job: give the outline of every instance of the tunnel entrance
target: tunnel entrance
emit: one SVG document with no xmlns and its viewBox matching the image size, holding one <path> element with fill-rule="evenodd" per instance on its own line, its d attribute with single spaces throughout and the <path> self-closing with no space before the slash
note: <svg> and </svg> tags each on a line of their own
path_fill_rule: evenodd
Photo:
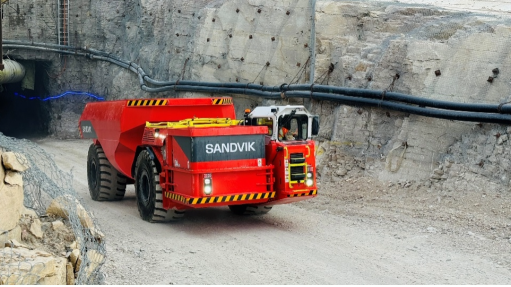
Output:
<svg viewBox="0 0 511 287">
<path fill-rule="evenodd" d="M 49 132 L 50 112 L 50 103 L 42 100 L 49 95 L 45 87 L 48 77 L 44 69 L 45 63 L 35 61 L 19 61 L 22 65 L 34 67 L 32 72 L 34 76 L 34 89 L 23 89 L 21 82 L 6 84 L 2 84 L 2 89 L 0 93 L 0 132 L 7 136 L 30 139 L 48 136 Z M 29 73 L 30 68 L 26 70 Z"/>
</svg>

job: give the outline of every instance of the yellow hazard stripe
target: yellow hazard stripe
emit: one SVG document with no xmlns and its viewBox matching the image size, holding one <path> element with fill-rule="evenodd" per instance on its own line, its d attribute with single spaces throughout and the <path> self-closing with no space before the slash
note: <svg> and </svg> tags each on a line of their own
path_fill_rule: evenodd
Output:
<svg viewBox="0 0 511 287">
<path fill-rule="evenodd" d="M 216 203 L 220 202 L 224 203 L 248 200 L 274 198 L 276 192 L 256 193 L 248 194 L 234 195 L 216 196 L 208 197 L 192 198 L 169 192 L 165 192 L 165 197 L 166 197 L 172 200 L 180 202 L 184 204 L 191 205 L 198 205 L 203 204 Z"/>
<path fill-rule="evenodd" d="M 212 100 L 212 104 L 215 105 L 226 105 L 233 104 L 232 98 L 215 98 L 213 99 Z"/>
<path fill-rule="evenodd" d="M 311 190 L 310 192 L 300 193 L 293 194 L 289 194 L 288 197 L 295 197 L 308 196 L 315 195 L 317 194 L 317 190 Z"/>
<path fill-rule="evenodd" d="M 128 100 L 128 101 L 127 105 L 131 107 L 138 106 L 163 106 L 167 104 L 167 100 L 159 99 L 145 99 L 141 100 Z"/>
</svg>

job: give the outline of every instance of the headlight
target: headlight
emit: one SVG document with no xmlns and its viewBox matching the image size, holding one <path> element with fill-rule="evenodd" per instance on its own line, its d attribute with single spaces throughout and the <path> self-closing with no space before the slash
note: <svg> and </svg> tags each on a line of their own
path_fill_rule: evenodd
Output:
<svg viewBox="0 0 511 287">
<path fill-rule="evenodd" d="M 155 139 L 158 139 L 165 140 L 166 136 L 166 133 L 160 133 L 160 130 L 159 129 L 155 129 L 155 131 L 154 135 Z"/>
<path fill-rule="evenodd" d="M 311 165 L 310 167 L 309 165 L 307 169 L 308 171 L 306 175 L 306 179 L 305 184 L 310 187 L 311 186 L 314 184 L 312 169 Z"/>
<path fill-rule="evenodd" d="M 212 193 L 212 181 L 211 174 L 204 174 L 204 185 L 203 190 L 205 195 L 211 195 Z"/>
</svg>

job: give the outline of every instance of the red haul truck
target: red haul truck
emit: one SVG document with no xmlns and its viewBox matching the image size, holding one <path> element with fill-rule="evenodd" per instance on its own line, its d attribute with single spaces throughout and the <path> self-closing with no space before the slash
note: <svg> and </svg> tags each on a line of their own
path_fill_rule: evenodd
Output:
<svg viewBox="0 0 511 287">
<path fill-rule="evenodd" d="M 127 184 L 134 184 L 139 212 L 142 219 L 152 222 L 162 222 L 180 219 L 187 209 L 217 206 L 228 206 L 235 214 L 248 214 L 267 213 L 273 206 L 311 198 L 317 196 L 315 161 L 315 145 L 311 137 L 318 134 L 319 118 L 310 114 L 303 106 L 279 106 L 257 107 L 252 111 L 246 110 L 244 119 L 236 120 L 232 99 L 228 97 L 215 98 L 171 99 L 144 99 L 97 102 L 87 104 L 79 121 L 79 129 L 82 138 L 92 139 L 87 158 L 87 175 L 90 195 L 95 201 L 122 200 Z"/>
</svg>

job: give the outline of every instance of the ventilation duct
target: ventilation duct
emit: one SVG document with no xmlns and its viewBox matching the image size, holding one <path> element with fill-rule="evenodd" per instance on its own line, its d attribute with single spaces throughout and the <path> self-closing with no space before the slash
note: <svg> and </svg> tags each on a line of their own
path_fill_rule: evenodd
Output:
<svg viewBox="0 0 511 287">
<path fill-rule="evenodd" d="M 3 59 L 4 69 L 5 70 L 0 71 L 0 84 L 4 84 L 20 82 L 24 77 L 25 75 L 25 68 L 19 63 L 15 61 L 8 59 Z"/>
</svg>

